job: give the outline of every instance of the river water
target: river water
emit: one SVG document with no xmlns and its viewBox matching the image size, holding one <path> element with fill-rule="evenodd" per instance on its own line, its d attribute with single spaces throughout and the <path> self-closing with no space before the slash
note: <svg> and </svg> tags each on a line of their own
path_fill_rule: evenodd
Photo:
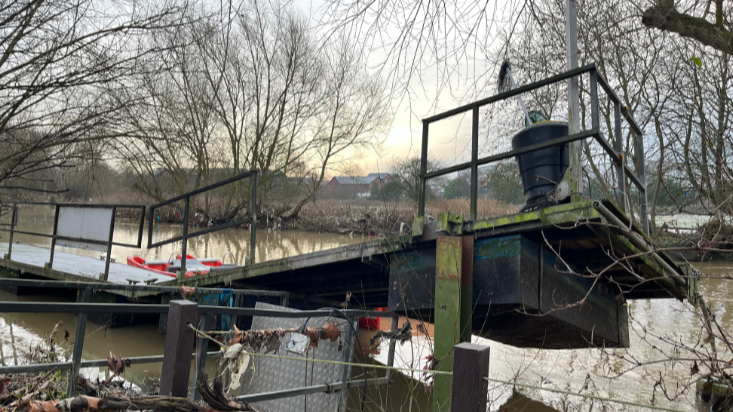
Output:
<svg viewBox="0 0 733 412">
<path fill-rule="evenodd" d="M 538 350 L 517 348 L 474 337 L 476 342 L 491 346 L 490 377 L 509 381 L 516 377 L 520 382 L 541 387 L 621 399 L 640 404 L 654 404 L 679 410 L 695 410 L 694 382 L 700 375 L 691 376 L 690 363 L 694 356 L 679 345 L 694 345 L 702 337 L 700 319 L 689 304 L 670 300 L 638 300 L 629 302 L 631 347 L 627 350 L 619 349 Z M 31 347 L 46 337 L 58 321 L 62 320 L 60 346 L 63 357 L 71 353 L 75 322 L 72 314 L 0 314 L 0 365 L 25 363 Z M 108 330 L 89 324 L 83 354 L 84 359 L 98 359 L 107 357 L 110 351 L 125 357 L 162 354 L 165 335 L 158 334 L 156 325 L 139 326 Z M 271 232 L 259 230 L 257 240 L 257 262 L 321 250 L 369 240 L 363 237 L 299 232 Z M 711 277 L 700 281 L 700 290 L 723 328 L 730 331 L 733 326 L 733 284 L 719 277 L 733 273 L 733 266 L 725 264 L 700 264 L 699 269 Z M 238 263 L 242 263 L 249 250 L 249 234 L 247 230 L 229 229 L 189 241 L 189 252 L 197 256 L 220 257 L 227 251 L 232 251 Z M 600 403 L 534 389 L 521 389 L 522 392 L 559 410 L 602 410 Z M 139 250 L 115 247 L 111 255 L 119 262 L 124 262 L 128 255 L 138 254 L 150 259 L 165 259 L 180 250 L 180 243 L 151 250 Z M 148 378 L 160 376 L 160 364 L 134 365 L 126 371 L 125 378 L 143 386 Z M 417 366 L 425 363 L 420 358 L 429 353 L 430 342 L 424 342 L 400 351 L 400 364 Z M 0 291 L 0 300 L 55 301 L 73 300 L 73 295 L 51 296 L 44 294 L 17 296 Z M 136 242 L 137 225 L 133 223 L 118 223 L 115 241 Z M 50 215 L 37 215 L 21 227 L 25 230 L 50 232 Z M 494 410 L 511 395 L 511 387 L 492 383 L 490 393 Z M 180 226 L 161 224 L 154 229 L 162 238 L 180 235 Z M 24 243 L 48 245 L 49 240 L 20 235 L 15 238 Z M 639 407 L 605 404 L 608 410 L 646 410 Z M 99 256 L 99 252 L 69 249 L 73 253 Z M 682 391 L 682 395 L 673 400 L 667 400 L 664 390 L 670 395 Z M 63 340 L 63 330 L 68 330 L 72 336 L 67 343 Z M 727 360 L 732 354 L 722 354 Z M 5 242 L 7 234 L 2 233 Z"/>
</svg>

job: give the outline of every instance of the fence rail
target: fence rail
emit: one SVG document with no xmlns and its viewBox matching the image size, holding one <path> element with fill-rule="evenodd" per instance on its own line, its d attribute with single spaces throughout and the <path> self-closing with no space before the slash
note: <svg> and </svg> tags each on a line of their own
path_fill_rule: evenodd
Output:
<svg viewBox="0 0 733 412">
<path fill-rule="evenodd" d="M 256 239 L 257 211 L 257 170 L 252 170 L 247 172 L 175 197 L 153 205 L 149 209 L 148 249 L 179 241 L 182 241 L 181 267 L 176 278 L 181 279 L 185 278 L 187 257 L 187 241 L 191 238 L 235 226 L 250 223 L 250 249 L 249 264 L 255 263 Z M 233 183 L 240 181 L 247 178 L 251 178 L 251 205 L 250 218 L 234 220 L 230 222 L 189 233 L 190 199 L 194 196 Z M 183 225 L 183 235 L 156 242 L 153 242 L 154 217 L 156 210 L 169 204 L 184 200 Z"/>
<path fill-rule="evenodd" d="M 647 198 L 645 172 L 643 133 L 631 114 L 612 89 L 593 63 L 505 92 L 423 119 L 418 216 L 422 217 L 425 213 L 426 187 L 428 179 L 468 169 L 471 169 L 470 216 L 471 221 L 477 220 L 478 178 L 478 167 L 533 151 L 558 145 L 593 138 L 599 143 L 614 165 L 617 174 L 618 186 L 618 196 L 617 201 L 622 211 L 626 212 L 626 200 L 628 193 L 626 177 L 638 188 L 642 230 L 648 234 Z M 591 128 L 566 136 L 520 149 L 507 151 L 487 157 L 478 158 L 479 109 L 483 106 L 508 99 L 549 85 L 580 76 L 585 74 L 589 74 L 591 110 Z M 427 167 L 430 124 L 468 111 L 472 112 L 471 161 L 428 172 Z M 598 88 L 599 83 L 613 104 L 614 116 L 614 127 L 610 143 L 601 133 L 599 123 Z M 623 151 L 622 118 L 626 121 L 633 136 L 637 156 L 636 173 L 627 164 Z"/>
<path fill-rule="evenodd" d="M 54 257 L 57 241 L 67 241 L 98 245 L 106 247 L 105 269 L 101 280 L 108 280 L 112 246 L 118 246 L 136 248 L 141 248 L 146 206 L 140 205 L 104 204 L 79 204 L 48 202 L 19 202 L 14 201 L 0 205 L 0 210 L 5 209 L 11 211 L 11 220 L 9 224 L 4 224 L 0 226 L 9 226 L 9 229 L 0 228 L 0 231 L 10 232 L 8 251 L 5 258 L 10 259 L 12 255 L 13 238 L 16 233 L 25 235 L 51 238 L 51 247 L 49 259 L 47 264 L 49 269 L 53 268 Z M 65 208 L 84 209 L 105 209 L 110 210 L 111 214 L 109 229 L 106 240 L 94 239 L 83 235 L 75 236 L 69 236 L 58 233 L 60 212 Z M 55 208 L 54 215 L 54 221 L 51 234 L 39 232 L 24 231 L 16 229 L 18 218 L 18 205 L 41 206 L 51 206 Z M 137 238 L 137 242 L 133 244 L 114 242 L 115 223 L 118 209 L 140 209 L 140 215 Z"/>
<path fill-rule="evenodd" d="M 134 313 L 165 314 L 170 313 L 174 305 L 180 308 L 179 301 L 172 301 L 169 305 L 147 304 L 94 303 L 89 303 L 92 290 L 117 290 L 121 288 L 139 291 L 166 289 L 165 291 L 179 291 L 174 287 L 131 285 L 120 285 L 100 283 L 42 281 L 19 279 L 0 279 L 0 286 L 31 286 L 51 288 L 68 287 L 79 289 L 78 302 L 0 302 L 0 313 L 78 313 L 77 324 L 72 359 L 68 362 L 62 362 L 32 365 L 0 366 L 0 374 L 7 373 L 38 372 L 52 370 L 70 370 L 67 396 L 72 396 L 75 392 L 80 367 L 106 366 L 106 359 L 85 361 L 81 360 L 88 313 L 103 313 L 130 314 Z M 364 316 L 376 317 L 392 316 L 392 331 L 396 331 L 397 319 L 393 313 L 372 310 L 327 308 L 316 310 L 288 311 L 271 309 L 239 308 L 202 305 L 187 301 L 182 302 L 195 306 L 194 316 L 202 315 L 202 328 L 206 328 L 210 315 L 219 314 L 238 316 L 255 316 L 285 318 L 331 317 L 345 319 L 353 328 L 358 328 L 358 323 L 354 320 Z M 241 396 L 240 398 L 249 402 L 269 400 L 320 392 L 332 393 L 357 384 L 375 385 L 388 382 L 390 378 L 389 369 L 383 378 L 349 381 L 344 364 L 342 381 L 327 384 Z M 200 344 L 197 354 L 193 354 L 190 358 L 185 354 L 170 354 L 129 358 L 132 364 L 163 362 L 167 357 L 176 356 L 175 360 L 168 359 L 169 362 L 176 362 L 180 364 L 190 363 L 191 359 L 197 359 L 191 391 L 192 397 L 196 398 L 195 381 L 205 366 L 204 358 L 218 356 L 222 352 L 205 352 L 206 344 Z M 249 290 L 235 290 L 233 294 L 264 296 L 289 296 L 289 292 Z M 168 326 L 179 333 L 186 328 L 185 319 L 175 316 L 181 324 Z M 393 366 L 395 342 L 394 338 L 390 343 L 390 351 L 388 355 L 388 366 Z M 222 289 L 212 288 L 196 288 L 202 292 L 221 293 Z M 351 329 L 347 328 L 347 341 L 352 336 Z M 169 318 L 169 323 L 177 320 Z M 170 346 L 166 337 L 166 347 Z M 181 379 L 180 375 L 172 379 Z"/>
</svg>

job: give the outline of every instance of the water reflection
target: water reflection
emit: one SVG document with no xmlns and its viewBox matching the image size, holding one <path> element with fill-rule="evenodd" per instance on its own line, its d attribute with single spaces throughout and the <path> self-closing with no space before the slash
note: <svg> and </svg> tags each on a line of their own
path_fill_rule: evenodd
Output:
<svg viewBox="0 0 733 412">
<path fill-rule="evenodd" d="M 370 240 L 364 236 L 353 236 L 328 233 L 319 233 L 295 231 L 275 231 L 259 229 L 257 233 L 256 252 L 256 261 L 260 262 L 324 250 Z M 227 251 L 232 252 L 237 263 L 243 265 L 250 249 L 250 233 L 247 229 L 231 228 L 189 239 L 187 247 L 188 253 L 200 257 L 215 257 L 222 258 Z M 181 252 L 181 242 L 177 242 L 152 249 L 147 249 L 147 223 L 144 228 L 142 249 L 128 248 L 116 246 L 112 247 L 112 256 L 117 262 L 125 263 L 128 256 L 137 255 L 149 259 L 162 260 Z M 51 234 L 53 225 L 53 211 L 45 206 L 19 210 L 18 229 L 24 231 Z M 114 242 L 137 244 L 138 223 L 118 219 L 115 224 Z M 153 241 L 157 242 L 182 235 L 182 225 L 162 223 L 154 223 Z M 50 247 L 51 242 L 49 238 L 16 234 L 14 240 L 23 243 Z M 58 247 L 58 250 L 98 258 L 103 252 Z M 6 242 L 9 234 L 3 231 L 0 235 L 0 242 Z M 191 227 L 190 232 L 206 229 L 204 227 Z M 226 262 L 231 262 L 229 255 Z"/>
</svg>

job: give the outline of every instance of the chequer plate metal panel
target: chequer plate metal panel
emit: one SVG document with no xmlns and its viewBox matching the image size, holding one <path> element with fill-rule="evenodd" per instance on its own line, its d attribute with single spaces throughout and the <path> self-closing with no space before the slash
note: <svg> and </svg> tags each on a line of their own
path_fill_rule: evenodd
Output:
<svg viewBox="0 0 733 412">
<path fill-rule="evenodd" d="M 299 361 L 287 359 L 283 360 L 273 358 L 253 357 L 254 370 L 250 368 L 245 374 L 240 394 L 249 394 L 297 388 L 341 381 L 343 374 L 342 365 Z M 318 393 L 255 403 L 252 405 L 262 412 L 338 411 L 340 394 Z M 306 352 L 307 357 L 325 360 L 342 361 L 341 347 L 345 349 L 353 347 L 352 343 L 344 344 L 338 340 L 336 342 L 320 341 L 317 348 L 312 348 Z M 307 318 L 279 318 L 254 316 L 251 329 L 261 330 L 280 327 L 286 329 L 300 327 Z M 256 309 L 274 309 L 294 312 L 298 310 L 260 302 L 256 302 Z M 300 355 L 285 350 L 289 339 L 284 338 L 277 353 L 289 357 L 300 357 Z M 329 318 L 321 317 L 308 320 L 308 326 L 321 326 L 327 323 Z M 332 319 L 337 323 L 341 324 L 342 338 L 346 336 L 345 329 L 349 326 L 341 319 Z"/>
</svg>

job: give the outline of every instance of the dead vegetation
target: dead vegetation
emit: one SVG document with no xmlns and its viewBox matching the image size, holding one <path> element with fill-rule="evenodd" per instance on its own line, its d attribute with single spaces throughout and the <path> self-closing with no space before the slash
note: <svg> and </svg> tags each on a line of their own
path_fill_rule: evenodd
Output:
<svg viewBox="0 0 733 412">
<path fill-rule="evenodd" d="M 417 215 L 417 203 L 410 201 L 388 202 L 374 201 L 370 200 L 351 202 L 346 202 L 331 200 L 318 200 L 303 207 L 297 218 L 283 222 L 269 214 L 264 215 L 265 225 L 271 228 L 280 224 L 282 229 L 286 229 L 359 235 L 388 236 L 407 233 Z M 455 213 L 463 213 L 467 218 L 470 208 L 468 199 L 433 199 L 426 202 L 426 215 L 429 220 L 434 219 L 438 213 L 448 211 Z M 478 199 L 478 216 L 486 218 L 510 214 L 518 212 L 518 206 L 491 199 Z"/>
</svg>

